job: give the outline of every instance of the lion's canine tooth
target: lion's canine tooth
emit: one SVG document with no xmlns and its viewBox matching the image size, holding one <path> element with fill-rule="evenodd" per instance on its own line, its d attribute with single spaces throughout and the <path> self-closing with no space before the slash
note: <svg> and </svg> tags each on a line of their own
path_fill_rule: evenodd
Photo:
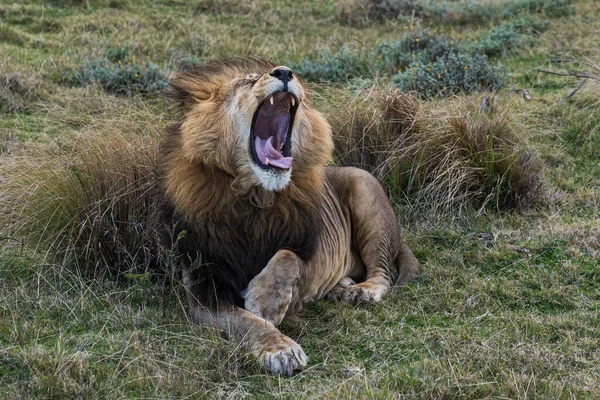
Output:
<svg viewBox="0 0 600 400">
<path fill-rule="evenodd" d="M 291 105 L 294 106 L 295 106 L 295 99 L 292 95 L 291 100 Z"/>
<path fill-rule="evenodd" d="M 266 160 L 265 165 L 269 165 L 269 161 L 267 157 Z"/>
<path fill-rule="evenodd" d="M 275 104 L 274 103 L 273 97 L 269 97 L 271 98 L 269 100 L 271 105 Z"/>
</svg>

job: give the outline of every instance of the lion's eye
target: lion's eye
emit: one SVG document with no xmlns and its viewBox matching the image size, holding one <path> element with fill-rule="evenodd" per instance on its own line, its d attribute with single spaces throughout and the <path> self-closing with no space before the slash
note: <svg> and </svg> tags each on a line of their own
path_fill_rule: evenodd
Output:
<svg viewBox="0 0 600 400">
<path fill-rule="evenodd" d="M 246 77 L 247 80 L 251 80 L 255 81 L 259 79 L 260 77 L 260 75 L 256 73 L 250 73 L 252 74 L 248 74 Z"/>
<path fill-rule="evenodd" d="M 246 78 L 239 78 L 233 82 L 233 86 L 234 90 L 237 90 L 241 88 L 253 86 L 256 82 L 257 80 L 250 79 Z"/>
</svg>

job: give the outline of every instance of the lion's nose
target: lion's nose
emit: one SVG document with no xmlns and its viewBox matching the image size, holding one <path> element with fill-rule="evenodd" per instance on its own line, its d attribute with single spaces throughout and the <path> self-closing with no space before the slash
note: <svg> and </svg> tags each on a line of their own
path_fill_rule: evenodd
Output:
<svg viewBox="0 0 600 400">
<path fill-rule="evenodd" d="M 280 66 L 275 68 L 270 72 L 270 75 L 279 79 L 280 80 L 284 83 L 284 90 L 288 91 L 287 90 L 287 85 L 290 80 L 293 79 L 293 74 L 292 70 L 284 66 Z"/>
</svg>

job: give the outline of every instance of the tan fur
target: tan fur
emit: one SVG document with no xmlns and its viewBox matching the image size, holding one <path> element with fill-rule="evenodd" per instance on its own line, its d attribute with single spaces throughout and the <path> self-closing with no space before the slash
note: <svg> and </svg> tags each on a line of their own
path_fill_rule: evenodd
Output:
<svg viewBox="0 0 600 400">
<path fill-rule="evenodd" d="M 280 86 L 277 79 L 269 74 L 276 65 L 259 60 L 230 60 L 210 64 L 201 70 L 173 78 L 174 94 L 185 115 L 164 147 L 164 187 L 168 201 L 189 226 L 202 228 L 211 238 L 200 238 L 209 242 L 218 236 L 229 249 L 221 249 L 245 265 L 242 258 L 254 255 L 239 253 L 233 247 L 242 238 L 269 255 L 264 265 L 247 265 L 242 273 L 252 278 L 242 292 L 245 303 L 244 308 L 223 302 L 211 307 L 201 306 L 193 268 L 184 266 L 184 275 L 192 313 L 197 322 L 218 325 L 241 342 L 271 371 L 287 375 L 306 366 L 308 359 L 299 345 L 276 328 L 283 318 L 301 311 L 306 302 L 321 298 L 330 292 L 332 298 L 357 303 L 378 303 L 396 282 L 404 283 L 418 275 L 418 262 L 401 239 L 396 217 L 382 188 L 370 174 L 354 168 L 323 167 L 332 154 L 331 130 L 323 116 L 311 107 L 301 81 L 296 77 L 289 82 L 289 89 L 299 100 L 292 131 L 292 168 L 289 182 L 285 182 L 285 172 L 271 176 L 256 169 L 248 145 L 252 116 L 261 103 Z M 264 248 L 283 234 L 291 244 L 279 248 Z M 289 249 L 296 242 L 301 243 L 302 256 Z M 209 260 L 213 254 L 201 254 Z"/>
</svg>

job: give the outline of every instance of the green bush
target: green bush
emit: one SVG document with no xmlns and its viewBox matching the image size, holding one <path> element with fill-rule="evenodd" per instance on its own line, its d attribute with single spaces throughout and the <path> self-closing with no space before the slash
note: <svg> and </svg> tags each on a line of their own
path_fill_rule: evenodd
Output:
<svg viewBox="0 0 600 400">
<path fill-rule="evenodd" d="M 427 64 L 413 63 L 407 70 L 397 73 L 394 77 L 394 82 L 403 92 L 414 91 L 422 98 L 430 98 L 439 95 L 450 95 L 463 92 L 468 93 L 485 90 L 494 90 L 504 86 L 505 70 L 500 63 L 495 69 L 485 57 L 479 54 L 474 55 L 453 51 Z"/>
<path fill-rule="evenodd" d="M 393 75 L 407 68 L 412 64 L 417 63 L 426 64 L 431 62 L 450 53 L 460 51 L 456 44 L 445 37 L 432 35 L 426 30 L 419 34 L 407 34 L 400 40 L 379 44 L 375 46 L 375 54 L 380 58 L 384 68 Z"/>
<path fill-rule="evenodd" d="M 519 0 L 505 9 L 502 15 L 505 18 L 515 17 L 521 13 L 537 14 L 543 14 L 550 17 L 560 17 L 569 15 L 574 11 L 573 6 L 574 0 Z"/>
<path fill-rule="evenodd" d="M 515 21 L 506 23 L 496 27 L 491 28 L 488 32 L 480 36 L 477 41 L 477 49 L 483 53 L 491 57 L 503 56 L 514 53 L 523 48 L 533 46 L 537 35 L 547 29 L 549 23 L 540 19 L 524 18 L 520 18 Z"/>
<path fill-rule="evenodd" d="M 320 52 L 318 60 L 304 60 L 297 64 L 292 64 L 292 69 L 297 72 L 304 78 L 314 81 L 345 82 L 357 77 L 374 76 L 377 71 L 377 66 L 373 63 L 372 52 L 363 47 L 359 48 L 345 45 L 341 47 L 339 51 L 332 53 L 325 51 Z"/>
<path fill-rule="evenodd" d="M 162 92 L 168 88 L 168 72 L 160 68 L 148 59 L 140 61 L 132 53 L 128 46 L 114 48 L 106 49 L 87 59 L 72 74 L 71 81 L 78 85 L 86 85 L 92 83 L 100 83 L 107 92 L 123 95 L 127 95 L 135 93 L 147 93 Z"/>
<path fill-rule="evenodd" d="M 334 82 L 348 82 L 358 78 L 388 78 L 404 91 L 418 91 L 420 98 L 430 98 L 439 95 L 448 95 L 464 92 L 468 93 L 481 90 L 493 90 L 503 86 L 505 78 L 505 70 L 502 65 L 492 66 L 482 52 L 481 46 L 470 43 L 454 42 L 445 37 L 432 35 L 427 30 L 418 35 L 406 33 L 401 40 L 378 44 L 371 50 L 364 47 L 355 49 L 344 46 L 336 53 L 322 52 L 318 60 L 306 60 L 292 67 L 307 80 Z"/>
</svg>

